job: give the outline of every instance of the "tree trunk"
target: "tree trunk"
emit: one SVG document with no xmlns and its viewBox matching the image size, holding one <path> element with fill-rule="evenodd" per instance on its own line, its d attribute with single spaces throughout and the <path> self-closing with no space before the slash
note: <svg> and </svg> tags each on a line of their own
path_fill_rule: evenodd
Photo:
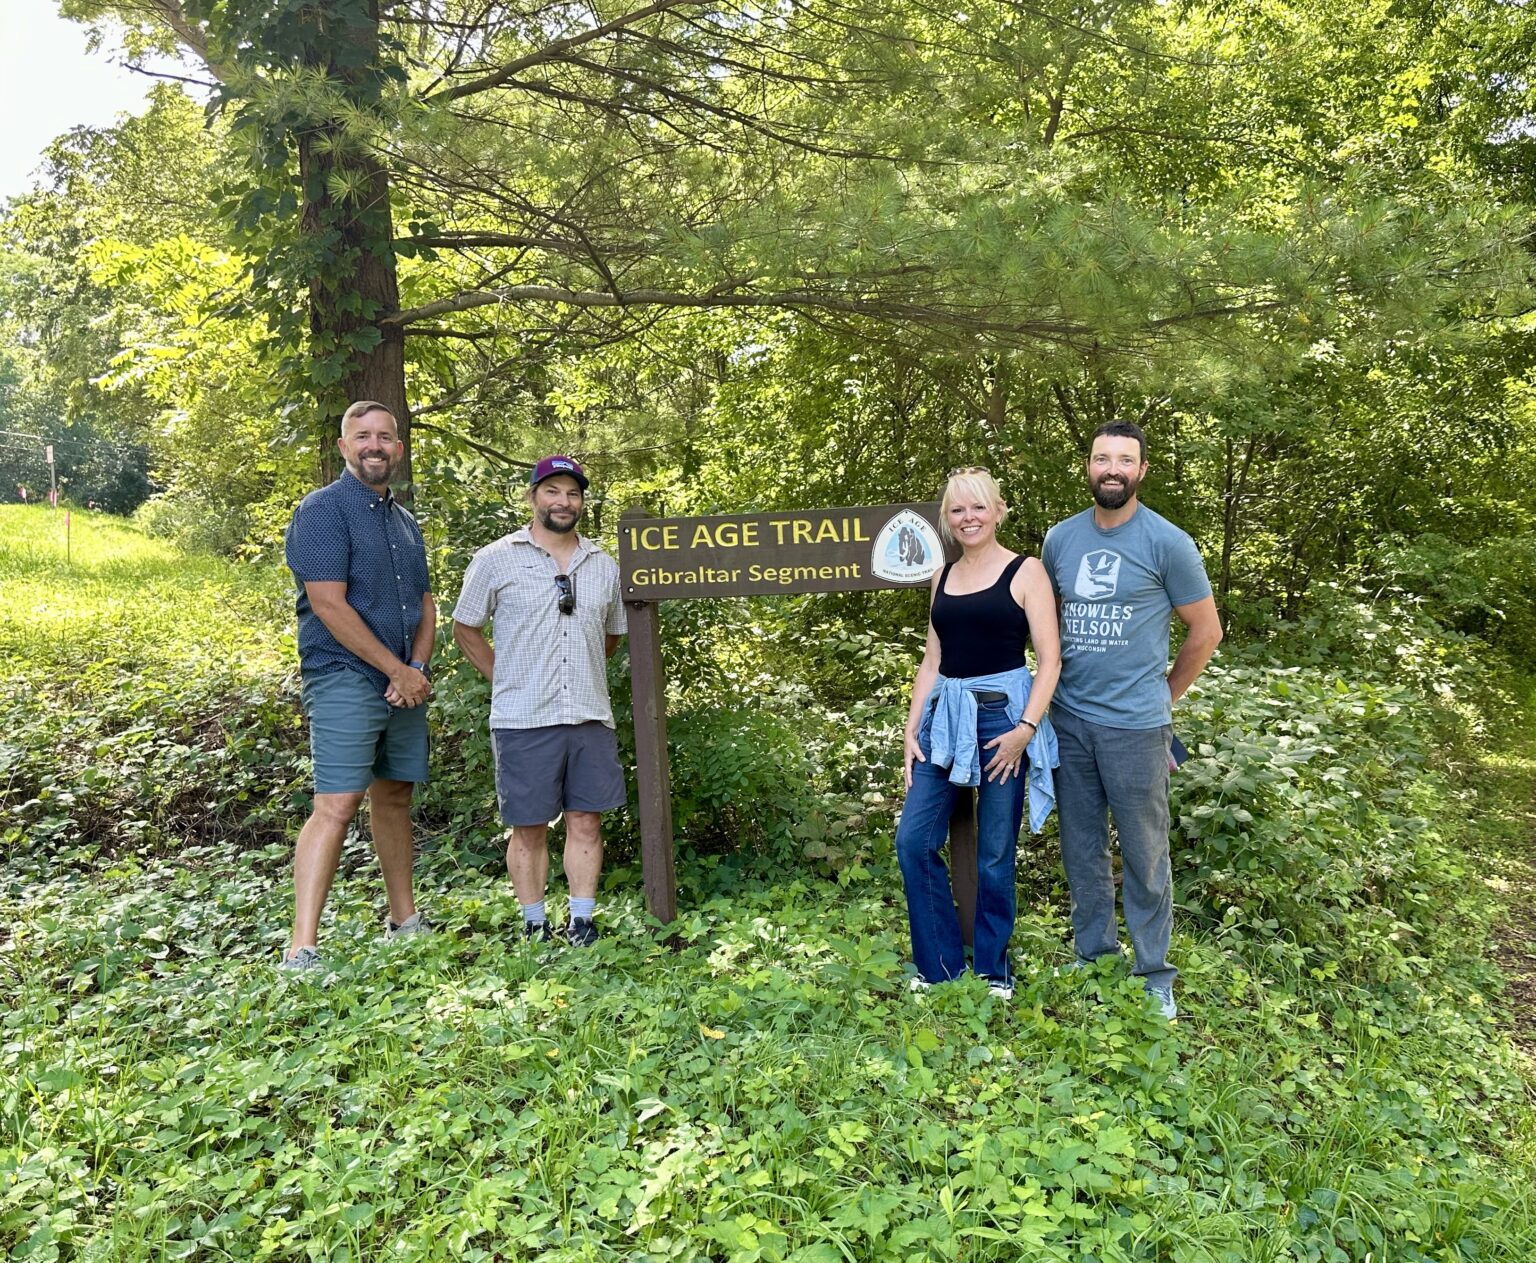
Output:
<svg viewBox="0 0 1536 1263">
<path fill-rule="evenodd" d="M 341 414 L 352 401 L 367 399 L 384 404 L 395 416 L 405 450 L 397 480 L 408 499 L 412 480 L 410 416 L 405 387 L 404 330 L 378 321 L 400 309 L 388 172 L 334 121 L 297 133 L 303 206 L 301 232 L 315 243 L 316 266 L 309 280 L 308 299 L 317 399 L 321 482 L 329 482 L 340 472 L 334 441 Z M 378 5 L 370 0 L 366 22 L 348 21 L 326 4 L 310 10 L 317 28 L 307 61 L 331 79 L 364 96 L 363 78 L 378 66 Z"/>
<path fill-rule="evenodd" d="M 993 438 L 1001 432 L 1007 420 L 1010 394 L 1010 380 L 1008 363 L 1002 354 L 991 358 L 989 365 L 986 400 L 986 425 Z"/>
<path fill-rule="evenodd" d="M 1240 466 L 1236 460 L 1236 445 L 1230 436 L 1225 441 L 1223 492 L 1223 528 L 1218 590 L 1221 605 L 1226 606 L 1231 586 L 1232 561 L 1247 478 L 1259 446 L 1257 436 L 1249 436 Z"/>
</svg>

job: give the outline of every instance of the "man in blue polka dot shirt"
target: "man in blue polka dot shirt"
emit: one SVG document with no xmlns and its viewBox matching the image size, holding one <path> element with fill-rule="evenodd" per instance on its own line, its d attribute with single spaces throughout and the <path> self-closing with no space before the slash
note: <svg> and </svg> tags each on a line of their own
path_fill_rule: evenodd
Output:
<svg viewBox="0 0 1536 1263">
<path fill-rule="evenodd" d="M 377 401 L 358 401 L 344 412 L 338 446 L 347 467 L 336 481 L 308 495 L 295 512 L 286 536 L 285 557 L 296 579 L 303 705 L 309 720 L 315 780 L 314 809 L 299 834 L 295 857 L 295 911 L 291 943 L 281 967 L 300 972 L 319 967 L 318 923 L 337 868 L 345 834 L 365 796 L 369 800 L 373 839 L 388 895 L 387 935 L 420 933 L 430 928 L 413 903 L 411 800 L 415 783 L 427 780 L 427 701 L 431 693 L 429 664 L 436 619 L 422 535 L 411 515 L 393 499 L 389 485 L 404 452 L 394 415 Z"/>
</svg>

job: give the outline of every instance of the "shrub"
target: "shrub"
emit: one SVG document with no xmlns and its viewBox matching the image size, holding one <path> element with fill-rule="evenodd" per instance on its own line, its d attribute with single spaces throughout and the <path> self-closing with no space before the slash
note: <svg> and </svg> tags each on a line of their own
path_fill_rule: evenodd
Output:
<svg viewBox="0 0 1536 1263">
<path fill-rule="evenodd" d="M 1211 669 L 1179 718 L 1193 755 L 1173 777 L 1174 852 L 1183 907 L 1232 941 L 1380 978 L 1411 976 L 1428 970 L 1433 941 L 1452 917 L 1465 869 L 1428 822 L 1438 788 L 1427 768 L 1429 726 L 1423 701 L 1410 689 L 1354 676 L 1270 665 Z"/>
<path fill-rule="evenodd" d="M 674 824 L 678 836 L 704 851 L 743 850 L 772 865 L 798 870 L 808 863 L 825 871 L 838 871 L 868 854 L 872 836 L 897 805 L 891 795 L 900 759 L 900 723 L 887 708 L 861 707 L 842 714 L 814 707 L 798 690 L 784 689 L 753 706 L 692 709 L 669 721 Z"/>
<path fill-rule="evenodd" d="M 137 509 L 132 520 L 150 536 L 172 541 L 190 552 L 234 556 L 246 540 L 251 528 L 251 521 L 244 508 L 210 500 L 205 490 L 197 493 L 177 492 L 163 493 L 148 500 Z"/>
</svg>

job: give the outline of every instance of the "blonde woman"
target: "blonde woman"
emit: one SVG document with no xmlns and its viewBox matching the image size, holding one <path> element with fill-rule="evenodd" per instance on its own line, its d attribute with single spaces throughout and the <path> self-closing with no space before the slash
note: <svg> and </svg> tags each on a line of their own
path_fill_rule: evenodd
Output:
<svg viewBox="0 0 1536 1263">
<path fill-rule="evenodd" d="M 1025 803 L 1030 802 L 1031 829 L 1039 830 L 1054 801 L 1051 772 L 1056 762 L 1055 739 L 1045 715 L 1061 669 L 1055 598 L 1040 560 L 1017 555 L 998 542 L 997 531 L 1009 513 L 997 482 L 984 467 L 966 467 L 949 475 L 941 501 L 941 530 L 962 552 L 933 579 L 926 649 L 916 677 L 905 733 L 906 801 L 895 842 L 905 887 L 916 974 L 913 990 L 959 977 L 967 967 L 944 849 L 955 792 L 961 787 L 978 786 L 977 833 L 978 883 L 971 966 L 996 995 L 1011 999 L 1014 982 L 1007 950 L 1015 919 L 1015 854 Z M 1038 669 L 1032 679 L 1024 651 L 1032 640 Z"/>
</svg>

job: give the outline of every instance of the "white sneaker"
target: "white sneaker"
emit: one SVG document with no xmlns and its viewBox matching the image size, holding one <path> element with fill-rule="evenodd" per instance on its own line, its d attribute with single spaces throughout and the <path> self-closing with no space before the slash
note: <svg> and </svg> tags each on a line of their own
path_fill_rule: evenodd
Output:
<svg viewBox="0 0 1536 1263">
<path fill-rule="evenodd" d="M 920 976 L 913 976 L 909 981 L 907 990 L 912 993 L 916 993 L 923 992 L 931 988 L 932 984 Z"/>
<path fill-rule="evenodd" d="M 1178 1010 L 1171 987 L 1148 987 L 1146 992 L 1157 1004 L 1161 1014 L 1166 1020 L 1173 1021 L 1178 1017 Z"/>
<path fill-rule="evenodd" d="M 991 981 L 988 985 L 989 995 L 1005 1001 L 1011 1001 L 1014 996 L 1014 988 L 1012 984 L 995 981 Z"/>
</svg>

